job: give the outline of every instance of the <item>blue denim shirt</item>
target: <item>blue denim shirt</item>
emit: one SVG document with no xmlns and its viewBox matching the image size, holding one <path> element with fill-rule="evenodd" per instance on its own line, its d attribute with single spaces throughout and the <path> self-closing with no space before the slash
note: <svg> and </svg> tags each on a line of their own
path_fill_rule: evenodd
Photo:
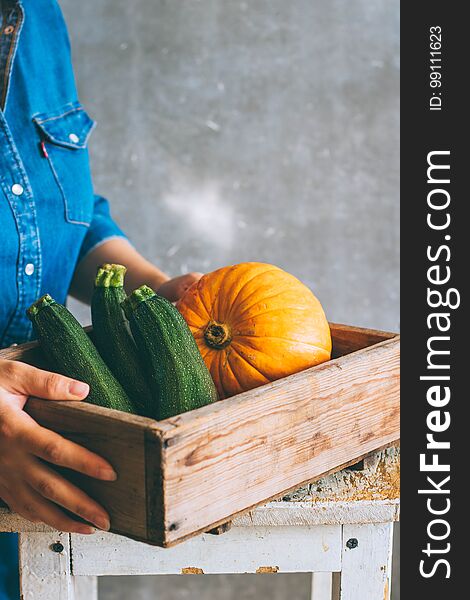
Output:
<svg viewBox="0 0 470 600">
<path fill-rule="evenodd" d="M 70 46 L 65 24 L 56 0 L 0 0 L 0 293 L 0 348 L 30 339 L 32 335 L 31 325 L 25 314 L 26 309 L 42 294 L 49 293 L 59 302 L 64 302 L 78 261 L 99 244 L 112 237 L 125 235 L 111 219 L 107 200 L 94 194 L 90 172 L 87 143 L 95 124 L 79 102 L 71 62 Z"/>
</svg>

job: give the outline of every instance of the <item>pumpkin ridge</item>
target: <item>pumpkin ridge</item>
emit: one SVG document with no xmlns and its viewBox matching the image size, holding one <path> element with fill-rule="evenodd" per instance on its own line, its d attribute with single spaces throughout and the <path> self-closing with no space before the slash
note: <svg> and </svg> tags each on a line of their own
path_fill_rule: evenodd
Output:
<svg viewBox="0 0 470 600">
<path fill-rule="evenodd" d="M 202 346 L 198 344 L 198 347 L 202 357 L 205 362 L 207 357 L 209 353 L 213 351 L 213 349 L 206 345 Z"/>
<path fill-rule="evenodd" d="M 222 312 L 230 313 L 232 305 L 229 293 L 220 295 L 220 287 L 227 286 L 227 281 L 232 273 L 238 269 L 239 265 L 232 265 L 226 268 L 224 274 L 223 278 L 221 281 L 218 292 L 214 300 L 213 311 L 212 315 L 216 315 L 219 321 L 226 321 L 226 318 L 222 319 Z"/>
<path fill-rule="evenodd" d="M 230 309 L 227 316 L 227 321 L 231 317 L 233 310 L 237 303 L 238 298 L 247 285 L 255 279 L 260 276 L 266 273 L 275 271 L 280 270 L 276 267 L 268 269 L 262 273 L 263 274 L 258 273 L 245 282 L 239 290 L 236 296 L 231 300 L 231 304 Z M 256 291 L 247 297 L 251 297 Z"/>
<path fill-rule="evenodd" d="M 211 320 L 215 320 L 222 321 L 214 317 L 220 317 L 221 301 L 219 297 L 223 298 L 224 294 L 221 294 L 221 289 L 224 285 L 226 281 L 228 273 L 237 268 L 239 265 L 232 265 L 228 267 L 223 267 L 215 271 L 213 274 L 222 275 L 219 279 L 216 279 L 217 285 L 212 284 L 211 289 L 208 295 L 211 302 L 211 309 L 209 312 L 206 307 L 205 307 Z M 204 275 L 200 281 L 204 281 L 205 277 Z M 223 306 L 223 299 L 222 304 Z"/>
<path fill-rule="evenodd" d="M 239 292 L 243 291 L 246 286 L 257 277 L 262 277 L 266 274 L 274 272 L 279 271 L 283 274 L 283 276 L 285 288 L 283 292 L 278 292 L 273 296 L 267 297 L 266 300 L 270 299 L 287 291 L 291 291 L 293 287 L 298 288 L 298 289 L 303 288 L 315 297 L 311 289 L 309 288 L 294 276 L 291 274 L 284 271 L 278 267 L 274 267 L 256 275 L 245 283 L 242 287 Z M 259 294 L 259 290 L 255 288 L 248 296 L 241 301 L 246 302 L 253 296 Z M 233 304 L 235 304 L 239 294 L 238 293 Z M 243 310 L 249 310 L 253 305 L 249 306 L 251 307 Z"/>
<path fill-rule="evenodd" d="M 198 330 L 203 330 L 205 326 L 206 325 L 200 326 L 197 325 L 193 322 L 196 320 L 202 321 L 204 318 L 192 308 L 190 307 L 186 307 L 185 310 L 185 317 L 184 317 L 189 327 L 191 327 Z M 204 310 L 206 310 L 204 305 L 203 304 Z M 195 317 L 191 317 L 192 314 Z M 208 318 L 210 318 L 209 316 L 208 314 Z M 187 313 L 191 313 L 191 315 L 190 314 Z"/>
<path fill-rule="evenodd" d="M 264 303 L 284 294 L 290 290 L 288 289 L 286 290 L 280 291 L 275 294 L 271 296 L 263 297 L 262 302 Z M 247 312 L 253 309 L 259 302 L 259 301 L 243 309 L 243 311 L 238 315 L 240 316 L 244 315 Z M 259 292 L 258 290 L 254 290 L 247 298 L 249 298 L 254 295 L 258 294 L 259 296 Z"/>
<path fill-rule="evenodd" d="M 223 279 L 219 283 L 217 290 L 217 294 L 214 294 L 214 290 L 208 290 L 208 299 L 210 302 L 210 311 L 208 308 L 205 301 L 204 295 L 204 291 L 206 291 L 207 273 L 197 283 L 198 297 L 200 303 L 206 312 L 207 316 L 209 320 L 213 320 L 214 310 L 214 306 L 218 296 Z M 218 273 L 224 269 L 222 268 L 214 272 L 213 274 Z M 207 326 L 207 323 L 204 325 Z"/>
<path fill-rule="evenodd" d="M 219 352 L 218 351 L 216 360 L 218 360 L 217 365 L 218 377 L 217 377 L 222 393 L 222 394 L 225 399 L 228 395 L 227 391 L 224 385 L 223 368 L 224 368 L 222 363 L 223 361 L 223 352 Z"/>
<path fill-rule="evenodd" d="M 237 376 L 236 376 L 234 367 L 230 361 L 231 354 L 231 350 L 226 353 L 227 361 L 227 368 L 231 370 L 230 371 L 233 377 L 233 379 L 237 387 L 237 391 L 235 391 L 235 395 L 244 391 L 238 380 Z"/>
<path fill-rule="evenodd" d="M 296 343 L 294 345 L 302 345 L 307 346 L 323 352 L 328 353 L 327 349 L 323 347 L 316 344 L 300 341 L 295 339 L 277 336 L 259 336 L 251 334 L 237 334 L 232 336 L 234 342 L 236 337 L 243 338 L 255 338 L 260 340 L 277 340 Z"/>
<path fill-rule="evenodd" d="M 250 320 L 250 319 L 254 321 L 260 317 L 270 313 L 271 312 L 282 311 L 280 312 L 293 311 L 311 311 L 313 307 L 303 307 L 305 308 L 297 307 L 289 307 L 282 309 L 284 308 L 278 308 L 270 309 L 258 314 L 254 316 L 248 317 L 236 322 L 237 328 L 239 324 L 244 322 Z"/>
<path fill-rule="evenodd" d="M 200 303 L 206 312 L 210 320 L 212 317 L 212 312 L 209 311 L 205 303 L 203 292 L 202 294 L 200 291 L 199 296 Z M 202 280 L 203 279 L 199 280 L 202 281 Z"/>
<path fill-rule="evenodd" d="M 254 370 L 262 376 L 266 381 L 268 383 L 272 380 L 266 376 L 263 372 L 256 367 L 249 361 L 243 355 L 232 343 L 231 347 L 232 351 L 233 351 L 247 364 Z"/>
</svg>

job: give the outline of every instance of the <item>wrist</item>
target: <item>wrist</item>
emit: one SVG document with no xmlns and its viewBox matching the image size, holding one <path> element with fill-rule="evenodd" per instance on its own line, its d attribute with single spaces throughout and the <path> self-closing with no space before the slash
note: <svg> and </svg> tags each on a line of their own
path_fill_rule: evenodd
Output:
<svg viewBox="0 0 470 600">
<path fill-rule="evenodd" d="M 161 271 L 151 264 L 150 267 L 144 275 L 142 283 L 147 285 L 156 291 L 165 283 L 171 279 L 169 275 Z"/>
<path fill-rule="evenodd" d="M 169 276 L 165 273 L 161 271 L 151 263 L 139 256 L 137 260 L 131 261 L 127 260 L 122 262 L 127 265 L 127 271 L 125 279 L 125 286 L 127 293 L 130 293 L 142 285 L 147 285 L 155 290 L 168 280 Z"/>
</svg>

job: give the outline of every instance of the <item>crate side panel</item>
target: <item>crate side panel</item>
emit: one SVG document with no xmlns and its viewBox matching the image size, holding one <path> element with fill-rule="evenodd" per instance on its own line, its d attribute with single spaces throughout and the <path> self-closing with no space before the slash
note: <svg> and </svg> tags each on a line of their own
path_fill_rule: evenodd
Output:
<svg viewBox="0 0 470 600">
<path fill-rule="evenodd" d="M 154 430 L 146 430 L 145 436 L 146 487 L 147 534 L 147 541 L 160 546 L 164 544 L 164 520 L 165 500 L 163 488 L 162 465 L 162 436 Z"/>
<path fill-rule="evenodd" d="M 318 476 L 399 439 L 399 341 L 393 339 L 370 348 L 338 359 L 267 386 L 172 420 L 176 427 L 164 439 L 164 493 L 169 502 L 165 507 L 166 543 L 171 544 Z"/>
<path fill-rule="evenodd" d="M 37 422 L 107 459 L 117 472 L 119 478 L 114 482 L 104 482 L 68 471 L 65 476 L 73 481 L 106 509 L 111 516 L 111 531 L 143 539 L 147 538 L 145 451 L 144 441 L 146 428 L 145 419 L 88 405 L 79 406 L 75 403 L 67 403 L 51 402 L 34 399 L 28 402 L 27 411 Z"/>
<path fill-rule="evenodd" d="M 357 327 L 341 324 L 329 323 L 332 337 L 333 348 L 332 349 L 332 355 L 334 358 L 354 352 L 393 338 L 398 337 L 397 334 L 378 330 Z"/>
</svg>

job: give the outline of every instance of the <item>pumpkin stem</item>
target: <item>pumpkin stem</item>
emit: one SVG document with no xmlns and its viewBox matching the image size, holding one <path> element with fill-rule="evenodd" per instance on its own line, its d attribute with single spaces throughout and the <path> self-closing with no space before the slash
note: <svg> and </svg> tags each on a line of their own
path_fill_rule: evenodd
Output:
<svg viewBox="0 0 470 600">
<path fill-rule="evenodd" d="M 216 349 L 222 349 L 229 345 L 232 339 L 231 331 L 228 325 L 211 321 L 206 328 L 204 333 L 204 337 L 207 344 L 209 346 Z"/>
</svg>

